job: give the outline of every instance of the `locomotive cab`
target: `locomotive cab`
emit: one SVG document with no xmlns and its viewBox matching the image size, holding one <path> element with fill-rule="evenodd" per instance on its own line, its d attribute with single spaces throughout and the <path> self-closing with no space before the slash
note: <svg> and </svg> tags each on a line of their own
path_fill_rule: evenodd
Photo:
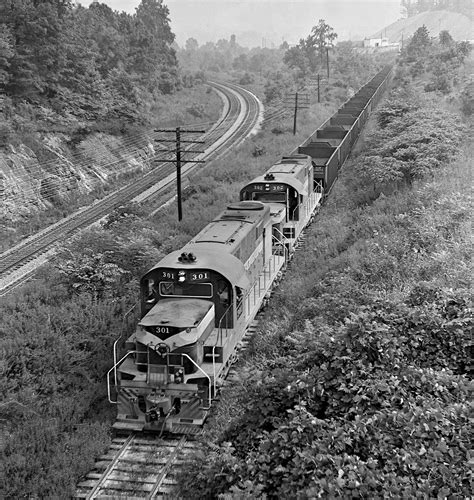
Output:
<svg viewBox="0 0 474 500">
<path fill-rule="evenodd" d="M 320 188 L 314 179 L 314 169 L 310 156 L 302 154 L 297 154 L 284 157 L 270 168 L 265 175 L 258 177 L 244 187 L 240 193 L 240 200 L 253 200 L 262 202 L 270 206 L 273 226 L 274 248 L 284 243 L 287 248 L 291 250 L 297 237 L 309 218 L 320 198 L 315 192 Z"/>
</svg>

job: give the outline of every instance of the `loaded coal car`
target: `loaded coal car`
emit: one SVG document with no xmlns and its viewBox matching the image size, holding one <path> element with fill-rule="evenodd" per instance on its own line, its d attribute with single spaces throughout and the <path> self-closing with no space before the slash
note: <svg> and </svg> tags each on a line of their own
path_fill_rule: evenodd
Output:
<svg viewBox="0 0 474 500">
<path fill-rule="evenodd" d="M 284 251 L 293 252 L 295 244 L 303 229 L 311 220 L 321 201 L 323 194 L 322 183 L 314 178 L 314 170 L 311 157 L 303 154 L 296 154 L 289 156 L 285 156 L 279 161 L 270 167 L 265 174 L 254 179 L 240 190 L 240 199 L 259 201 L 270 207 L 271 212 L 275 252 L 277 247 L 284 248 Z"/>
<path fill-rule="evenodd" d="M 275 278 L 285 263 L 285 257 L 272 254 L 272 223 L 269 206 L 257 201 L 245 201 L 233 203 L 181 249 L 166 256 L 141 279 L 141 318 L 136 331 L 125 341 L 126 353 L 108 373 L 109 399 L 118 405 L 118 417 L 113 427 L 118 429 L 181 433 L 197 433 L 205 419 L 214 396 L 234 359 L 236 347 L 265 299 Z M 112 397 L 114 387 L 118 398 L 114 401 Z"/>
<path fill-rule="evenodd" d="M 325 196 L 328 195 L 338 175 L 340 169 L 350 153 L 352 147 L 356 141 L 370 113 L 377 103 L 388 84 L 391 67 L 386 67 L 369 81 L 332 116 L 316 131 L 290 154 L 302 154 L 310 156 L 313 164 L 314 174 L 314 179 L 322 184 Z"/>
</svg>

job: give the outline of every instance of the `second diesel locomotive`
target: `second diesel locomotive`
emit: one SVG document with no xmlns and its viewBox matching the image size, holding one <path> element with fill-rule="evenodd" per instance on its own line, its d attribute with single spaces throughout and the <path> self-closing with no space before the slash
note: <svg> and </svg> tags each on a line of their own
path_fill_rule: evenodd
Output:
<svg viewBox="0 0 474 500">
<path fill-rule="evenodd" d="M 112 366 L 107 376 L 109 400 L 117 405 L 118 413 L 115 429 L 181 433 L 195 433 L 200 431 L 217 391 L 234 359 L 237 347 L 285 266 L 304 227 L 309 223 L 333 184 L 370 111 L 387 85 L 390 69 L 386 67 L 370 81 L 318 130 L 293 152 L 275 164 L 262 176 L 256 178 L 242 188 L 239 201 L 230 205 L 180 250 L 170 253 L 145 274 L 141 281 L 141 319 L 136 330 L 125 342 L 125 355 Z"/>
</svg>

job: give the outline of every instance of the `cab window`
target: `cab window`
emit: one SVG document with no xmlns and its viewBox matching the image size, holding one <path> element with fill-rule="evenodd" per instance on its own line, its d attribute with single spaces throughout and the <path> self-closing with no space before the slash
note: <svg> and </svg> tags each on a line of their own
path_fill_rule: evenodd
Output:
<svg viewBox="0 0 474 500">
<path fill-rule="evenodd" d="M 156 291 L 154 285 L 155 284 L 153 279 L 147 279 L 145 283 L 145 301 L 148 303 L 152 303 L 156 301 L 156 295 L 155 297 Z"/>
<path fill-rule="evenodd" d="M 171 297 L 176 296 L 183 297 L 190 297 L 211 298 L 213 295 L 212 284 L 208 283 L 187 283 L 165 282 L 160 282 L 159 291 L 160 289 L 160 295 L 164 297 Z"/>
</svg>

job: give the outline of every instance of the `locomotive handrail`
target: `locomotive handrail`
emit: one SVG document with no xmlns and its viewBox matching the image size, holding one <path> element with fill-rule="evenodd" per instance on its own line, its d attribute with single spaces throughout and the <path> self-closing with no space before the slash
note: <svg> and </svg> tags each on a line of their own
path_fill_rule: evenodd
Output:
<svg viewBox="0 0 474 500">
<path fill-rule="evenodd" d="M 189 359 L 192 363 L 209 381 L 209 408 L 212 399 L 211 394 L 212 396 L 211 389 L 211 379 L 207 373 L 197 364 L 195 362 L 188 354 L 184 353 L 180 353 L 182 357 L 183 356 L 184 356 Z"/>
<path fill-rule="evenodd" d="M 118 343 L 121 339 L 123 335 L 124 331 L 124 327 L 125 321 L 126 319 L 139 303 L 140 302 L 136 302 L 124 315 L 122 319 L 122 328 L 121 332 L 119 336 L 115 341 L 113 345 L 113 358 L 115 370 L 114 371 L 114 377 L 115 385 L 117 385 L 117 373 L 116 369 L 117 357 L 117 345 Z"/>
<path fill-rule="evenodd" d="M 308 197 L 309 203 L 304 204 L 304 203 L 297 205 L 294 209 L 292 213 L 292 220 L 295 225 L 295 233 L 297 229 L 299 229 L 304 226 L 304 222 L 309 214 L 314 211 L 311 208 L 312 204 L 316 205 L 316 193 L 321 194 L 321 198 L 323 195 L 324 189 L 319 181 L 315 190 L 314 189 Z M 299 220 L 295 221 L 294 218 L 294 213 L 299 207 L 301 210 Z M 321 191 L 317 190 L 320 189 Z"/>
<path fill-rule="evenodd" d="M 303 204 L 298 204 L 294 209 L 292 215 L 292 222 L 294 223 L 295 231 L 295 237 L 296 235 L 297 229 L 304 226 L 303 221 L 304 221 L 307 214 L 308 207 Z M 299 208 L 301 208 L 301 211 L 299 215 L 299 219 L 297 220 L 294 219 L 294 212 Z"/>
<path fill-rule="evenodd" d="M 110 375 L 113 370 L 116 375 L 116 370 L 117 366 L 121 364 L 129 355 L 138 353 L 138 351 L 129 351 L 117 362 L 114 365 L 107 373 L 107 387 L 108 399 L 111 404 L 118 404 L 118 397 L 116 401 L 111 400 Z M 116 382 L 115 387 L 117 384 Z"/>
<path fill-rule="evenodd" d="M 313 193 L 321 193 L 322 196 L 324 193 L 324 189 L 322 181 L 316 180 L 315 182 L 315 186 L 313 190 Z"/>
<path fill-rule="evenodd" d="M 216 347 L 219 341 L 219 337 L 221 337 L 221 345 L 222 343 L 222 331 L 223 329 L 221 325 L 225 317 L 227 320 L 227 315 L 230 309 L 233 308 L 233 303 L 231 303 L 225 311 L 221 317 L 219 321 L 218 328 L 218 334 L 216 338 L 216 343 L 215 345 Z M 229 327 L 226 327 L 226 331 L 228 328 Z"/>
<path fill-rule="evenodd" d="M 216 394 L 216 387 L 217 389 L 216 380 L 216 369 L 215 354 L 215 350 L 217 346 L 217 344 L 214 344 L 212 348 L 213 369 L 213 380 L 214 390 L 214 394 Z"/>
<path fill-rule="evenodd" d="M 281 231 L 276 228 L 274 228 L 281 236 L 283 240 L 284 241 L 279 240 L 275 235 L 272 235 L 272 245 L 274 240 L 282 246 L 284 254 L 283 254 L 285 262 L 286 263 L 288 259 L 288 250 L 286 246 L 286 242 L 289 242 L 288 238 L 285 237 Z"/>
</svg>

